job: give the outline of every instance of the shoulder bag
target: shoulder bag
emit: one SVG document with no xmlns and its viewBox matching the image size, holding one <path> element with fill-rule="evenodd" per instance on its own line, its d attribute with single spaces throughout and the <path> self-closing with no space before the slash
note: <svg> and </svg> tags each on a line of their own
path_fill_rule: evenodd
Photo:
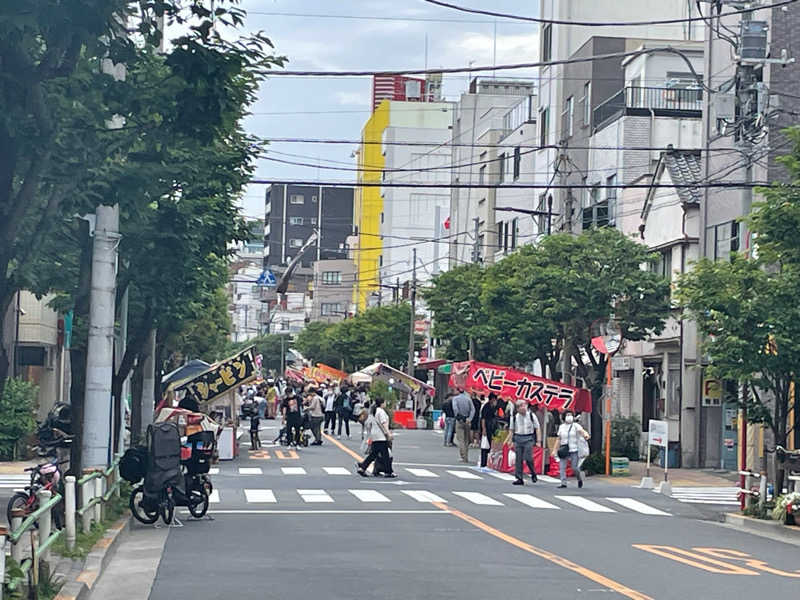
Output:
<svg viewBox="0 0 800 600">
<path fill-rule="evenodd" d="M 559 458 L 563 459 L 568 457 L 570 453 L 569 446 L 569 438 L 573 425 L 571 425 L 568 431 L 567 440 L 567 444 L 560 445 L 557 451 L 557 454 Z"/>
</svg>

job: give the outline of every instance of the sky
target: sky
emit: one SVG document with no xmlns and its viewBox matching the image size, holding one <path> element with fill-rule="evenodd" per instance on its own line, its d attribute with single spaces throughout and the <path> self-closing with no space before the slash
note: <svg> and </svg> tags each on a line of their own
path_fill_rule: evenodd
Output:
<svg viewBox="0 0 800 600">
<path fill-rule="evenodd" d="M 252 31 L 262 30 L 273 42 L 276 54 L 286 56 L 288 70 L 404 70 L 426 66 L 426 38 L 428 67 L 465 67 L 471 62 L 480 65 L 493 65 L 495 26 L 496 32 L 497 64 L 536 61 L 538 56 L 538 32 L 535 24 L 493 19 L 453 11 L 418 0 L 244 0 L 242 6 L 248 13 L 246 28 Z M 358 139 L 371 110 L 371 78 L 329 78 L 271 77 L 262 83 L 258 100 L 245 124 L 247 132 L 262 138 L 272 137 Z M 276 142 L 270 144 L 268 156 L 258 162 L 256 178 L 354 181 L 355 173 L 297 166 L 273 162 L 269 158 L 331 166 L 354 167 L 352 153 L 358 145 L 331 145 Z M 538 2 L 534 0 L 457 0 L 461 5 L 532 16 L 538 14 Z M 250 217 L 263 217 L 264 186 L 250 185 L 243 198 L 243 213 Z M 467 86 L 468 76 L 457 74 L 444 78 L 444 97 L 455 101 Z M 534 72 L 502 72 L 498 76 L 533 76 Z M 327 18 L 319 15 L 334 15 L 340 18 Z"/>
</svg>

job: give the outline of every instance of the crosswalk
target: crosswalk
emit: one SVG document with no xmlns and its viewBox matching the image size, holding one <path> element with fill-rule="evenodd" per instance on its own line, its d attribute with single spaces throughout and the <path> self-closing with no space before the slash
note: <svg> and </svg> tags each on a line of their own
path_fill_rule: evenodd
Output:
<svg viewBox="0 0 800 600">
<path fill-rule="evenodd" d="M 741 504 L 738 498 L 739 487 L 672 487 L 672 497 L 677 500 L 683 503 L 733 506 Z"/>
<path fill-rule="evenodd" d="M 498 493 L 456 490 L 446 492 L 438 490 L 434 492 L 422 489 L 365 489 L 361 488 L 328 490 L 324 489 L 270 489 L 246 488 L 242 490 L 232 489 L 215 489 L 209 501 L 218 508 L 224 503 L 225 508 L 243 504 L 247 506 L 272 505 L 323 504 L 354 502 L 368 504 L 413 503 L 446 505 L 462 503 L 486 507 L 523 506 L 530 509 L 547 510 L 576 509 L 591 513 L 637 513 L 642 515 L 668 517 L 670 513 L 634 498 L 624 497 L 591 498 L 586 496 L 556 495 L 547 499 L 531 493 Z"/>
<path fill-rule="evenodd" d="M 27 474 L 5 474 L 0 476 L 0 490 L 8 492 L 12 492 L 15 490 L 21 490 L 30 483 L 30 476 Z"/>
</svg>

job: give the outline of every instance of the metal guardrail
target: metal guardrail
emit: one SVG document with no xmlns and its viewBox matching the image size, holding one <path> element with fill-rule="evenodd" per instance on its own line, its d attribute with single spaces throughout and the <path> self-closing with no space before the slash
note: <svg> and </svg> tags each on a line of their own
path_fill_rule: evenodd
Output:
<svg viewBox="0 0 800 600">
<path fill-rule="evenodd" d="M 627 86 L 595 108 L 593 112 L 593 127 L 598 128 L 612 118 L 629 110 L 642 110 L 665 114 L 695 114 L 699 115 L 702 109 L 702 88 L 680 88 Z"/>
<path fill-rule="evenodd" d="M 3 594 L 2 583 L 5 579 L 5 552 L 7 543 L 11 543 L 11 557 L 20 566 L 21 574 L 9 581 L 8 589 L 13 591 L 23 583 L 31 572 L 36 582 L 40 561 L 48 561 L 51 547 L 64 535 L 68 549 L 74 548 L 76 537 L 76 518 L 81 517 L 83 531 L 87 533 L 93 524 L 102 521 L 104 504 L 108 502 L 115 496 L 119 496 L 120 480 L 118 468 L 120 458 L 118 455 L 107 469 L 92 469 L 85 471 L 85 475 L 78 480 L 72 475 L 64 477 L 64 496 L 45 490 L 38 491 L 39 508 L 25 518 L 21 510 L 12 516 L 11 531 L 0 529 L 0 600 Z M 65 504 L 65 519 L 64 528 L 53 531 L 52 524 L 52 511 L 63 499 Z M 30 557 L 23 557 L 24 546 L 20 543 L 26 531 L 31 534 Z M 81 507 L 76 506 L 76 487 L 81 490 Z"/>
</svg>

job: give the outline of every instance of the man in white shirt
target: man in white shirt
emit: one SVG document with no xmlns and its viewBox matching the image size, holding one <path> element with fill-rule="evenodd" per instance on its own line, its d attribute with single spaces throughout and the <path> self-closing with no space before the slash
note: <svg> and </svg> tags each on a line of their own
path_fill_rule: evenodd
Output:
<svg viewBox="0 0 800 600">
<path fill-rule="evenodd" d="M 326 387 L 323 393 L 324 408 L 325 416 L 324 429 L 329 435 L 333 435 L 336 424 L 336 414 L 335 403 L 337 392 L 333 387 Z"/>
<path fill-rule="evenodd" d="M 513 435 L 513 441 L 515 445 L 516 460 L 515 465 L 515 480 L 512 485 L 524 485 L 523 478 L 523 461 L 527 464 L 531 474 L 532 482 L 537 482 L 537 477 L 533 460 L 533 448 L 542 431 L 538 419 L 525 400 L 518 400 L 516 404 L 516 410 L 511 418 L 510 429 Z"/>
</svg>

